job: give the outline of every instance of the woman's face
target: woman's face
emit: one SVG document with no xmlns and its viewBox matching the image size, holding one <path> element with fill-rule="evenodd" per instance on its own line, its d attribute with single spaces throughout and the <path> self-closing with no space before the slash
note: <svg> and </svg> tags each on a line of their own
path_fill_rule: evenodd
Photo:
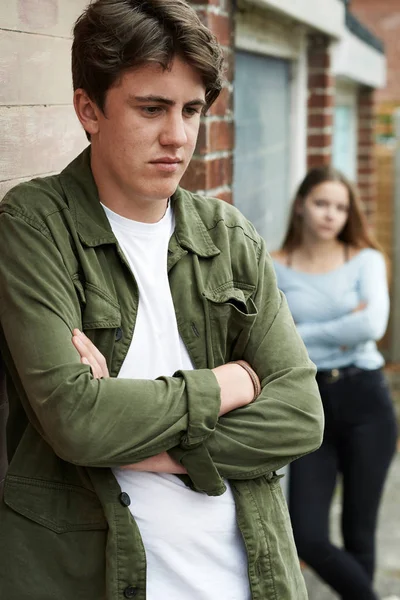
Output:
<svg viewBox="0 0 400 600">
<path fill-rule="evenodd" d="M 350 205 L 349 193 L 346 186 L 343 183 L 335 181 L 329 181 L 320 184 L 314 187 L 304 200 L 303 204 L 298 207 L 298 214 L 302 216 L 303 228 L 303 233 L 308 234 L 317 239 L 329 241 L 335 239 L 340 233 L 347 222 Z"/>
</svg>

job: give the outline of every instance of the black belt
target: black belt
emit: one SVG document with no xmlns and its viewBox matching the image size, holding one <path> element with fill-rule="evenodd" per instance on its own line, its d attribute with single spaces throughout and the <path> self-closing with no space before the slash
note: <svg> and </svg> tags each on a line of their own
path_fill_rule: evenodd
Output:
<svg viewBox="0 0 400 600">
<path fill-rule="evenodd" d="M 316 378 L 319 383 L 328 384 L 336 383 L 338 381 L 344 378 L 353 376 L 364 372 L 364 369 L 362 369 L 353 365 L 349 365 L 351 366 L 340 368 L 336 368 L 329 370 L 321 370 L 317 372 Z"/>
</svg>

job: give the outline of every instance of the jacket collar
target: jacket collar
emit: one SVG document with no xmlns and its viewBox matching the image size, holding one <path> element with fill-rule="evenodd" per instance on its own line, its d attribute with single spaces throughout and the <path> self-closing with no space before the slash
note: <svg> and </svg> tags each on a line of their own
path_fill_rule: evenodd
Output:
<svg viewBox="0 0 400 600">
<path fill-rule="evenodd" d="M 113 233 L 105 213 L 101 206 L 96 184 L 94 180 L 90 164 L 91 149 L 89 145 L 79 156 L 62 171 L 60 178 L 74 222 L 81 240 L 86 246 L 92 247 L 117 242 Z M 190 193 L 178 187 L 172 198 L 172 203 L 175 219 L 175 238 L 180 246 L 202 257 L 211 257 L 220 253 L 219 249 L 214 244 L 205 225 L 195 207 Z"/>
</svg>

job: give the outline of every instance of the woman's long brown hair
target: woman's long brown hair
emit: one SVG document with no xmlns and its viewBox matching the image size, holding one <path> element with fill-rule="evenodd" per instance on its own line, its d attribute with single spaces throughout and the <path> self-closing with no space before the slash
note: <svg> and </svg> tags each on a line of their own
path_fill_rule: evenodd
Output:
<svg viewBox="0 0 400 600">
<path fill-rule="evenodd" d="M 311 169 L 304 178 L 297 191 L 292 207 L 287 232 L 283 243 L 281 249 L 289 253 L 302 244 L 302 219 L 297 210 L 298 206 L 302 204 L 313 189 L 315 187 L 325 182 L 340 182 L 347 188 L 349 196 L 349 209 L 348 218 L 344 227 L 340 233 L 338 239 L 349 245 L 353 246 L 360 249 L 365 248 L 372 248 L 382 251 L 378 243 L 368 230 L 367 222 L 363 212 L 358 192 L 355 186 L 339 171 L 330 166 L 322 166 Z"/>
</svg>

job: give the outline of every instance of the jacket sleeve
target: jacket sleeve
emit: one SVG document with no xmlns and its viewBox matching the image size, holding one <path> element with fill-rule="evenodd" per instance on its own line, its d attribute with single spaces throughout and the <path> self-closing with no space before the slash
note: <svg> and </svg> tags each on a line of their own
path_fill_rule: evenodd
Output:
<svg viewBox="0 0 400 600">
<path fill-rule="evenodd" d="M 80 357 L 71 342 L 72 330 L 81 326 L 81 311 L 73 283 L 49 231 L 43 224 L 21 214 L 10 214 L 10 208 L 3 207 L 0 214 L 0 341 L 4 359 L 13 378 L 30 421 L 59 456 L 66 461 L 82 466 L 111 467 L 133 463 L 180 444 L 187 448 L 196 447 L 208 437 L 215 427 L 220 406 L 220 390 L 214 374 L 209 370 L 180 373 L 173 377 L 161 377 L 155 380 L 109 379 L 95 380 L 88 367 L 80 363 Z M 200 395 L 205 401 L 201 403 L 196 401 Z"/>
<path fill-rule="evenodd" d="M 185 465 L 190 476 L 199 481 L 200 457 L 205 465 L 205 455 L 208 455 L 220 477 L 231 479 L 250 479 L 276 470 L 297 458 L 313 451 L 321 445 L 324 421 L 321 401 L 315 378 L 315 368 L 296 329 L 285 299 L 277 287 L 273 266 L 262 242 L 259 264 L 259 276 L 257 290 L 254 299 L 258 312 L 244 356 L 257 373 L 262 385 L 262 392 L 255 402 L 220 417 L 216 429 L 202 445 L 203 455 L 198 447 L 195 452 L 175 449 L 172 454 Z M 205 473 L 200 479 L 204 491 L 213 475 L 211 467 L 207 478 Z"/>
<path fill-rule="evenodd" d="M 308 346 L 316 345 L 333 346 L 353 346 L 373 340 L 378 340 L 384 335 L 387 325 L 389 313 L 389 296 L 385 261 L 383 255 L 377 251 L 372 253 L 368 261 L 363 266 L 360 276 L 360 299 L 368 305 L 364 309 L 338 318 L 323 322 L 305 323 L 298 324 L 298 330 L 304 342 Z"/>
</svg>

